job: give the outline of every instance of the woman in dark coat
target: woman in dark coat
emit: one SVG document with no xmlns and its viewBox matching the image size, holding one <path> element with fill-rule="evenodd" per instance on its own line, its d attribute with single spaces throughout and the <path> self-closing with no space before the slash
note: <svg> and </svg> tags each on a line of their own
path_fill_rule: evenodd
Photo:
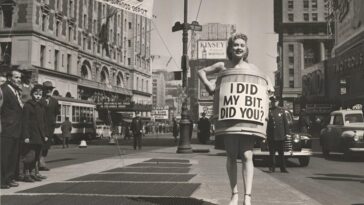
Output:
<svg viewBox="0 0 364 205">
<path fill-rule="evenodd" d="M 31 160 L 24 163 L 25 172 L 25 176 L 24 181 L 29 182 L 35 181 L 39 181 L 45 177 L 39 174 L 38 166 L 37 163 L 39 159 L 42 146 L 45 141 L 47 141 L 46 133 L 45 118 L 45 111 L 43 106 L 40 102 L 42 95 L 42 85 L 35 85 L 31 91 L 32 99 L 28 101 L 24 104 L 23 111 L 23 134 L 24 151 L 23 153 L 25 157 L 30 153 L 34 152 L 35 155 L 34 160 Z"/>
<path fill-rule="evenodd" d="M 173 134 L 175 141 L 176 142 L 177 142 L 177 138 L 179 134 L 179 127 L 177 122 L 175 118 L 173 118 Z"/>
</svg>

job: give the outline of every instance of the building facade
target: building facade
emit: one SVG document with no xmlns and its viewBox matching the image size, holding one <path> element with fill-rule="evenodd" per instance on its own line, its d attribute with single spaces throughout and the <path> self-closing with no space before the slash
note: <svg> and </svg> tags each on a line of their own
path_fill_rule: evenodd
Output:
<svg viewBox="0 0 364 205">
<path fill-rule="evenodd" d="M 302 74 L 304 70 L 315 64 L 324 60 L 330 58 L 333 45 L 333 37 L 331 28 L 328 22 L 330 10 L 329 1 L 323 0 L 304 0 L 300 1 L 288 0 L 274 0 L 274 31 L 279 34 L 279 39 L 277 47 L 278 55 L 277 61 L 278 67 L 277 79 L 276 83 L 277 93 L 282 99 L 283 106 L 293 110 L 293 102 L 302 96 Z"/>
<path fill-rule="evenodd" d="M 153 94 L 152 103 L 153 101 L 153 106 L 165 106 L 166 92 L 166 91 L 165 72 L 159 71 L 155 71 L 157 72 L 153 72 L 152 78 L 153 82 L 152 84 Z"/>
<path fill-rule="evenodd" d="M 38 82 L 51 81 L 55 87 L 55 93 L 64 96 L 100 103 L 104 102 L 125 103 L 142 106 L 128 107 L 132 111 L 140 110 L 143 116 L 148 116 L 151 108 L 151 97 L 150 38 L 151 20 L 145 17 L 115 7 L 102 1 L 94 0 L 37 0 L 33 1 L 21 0 L 1 0 L 0 6 L 0 60 L 3 65 L 12 65 L 29 64 L 36 70 Z"/>
</svg>

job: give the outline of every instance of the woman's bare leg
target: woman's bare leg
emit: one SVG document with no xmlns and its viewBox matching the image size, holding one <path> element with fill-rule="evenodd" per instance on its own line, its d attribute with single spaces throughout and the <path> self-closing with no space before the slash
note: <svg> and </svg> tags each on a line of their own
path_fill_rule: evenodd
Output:
<svg viewBox="0 0 364 205">
<path fill-rule="evenodd" d="M 229 205 L 237 205 L 238 203 L 238 197 L 237 178 L 237 170 L 236 157 L 232 157 L 232 156 L 228 154 L 227 157 L 226 166 L 229 179 L 230 185 L 232 192 L 232 196 Z"/>
<path fill-rule="evenodd" d="M 244 186 L 244 204 L 247 205 L 251 205 L 251 198 L 250 193 L 251 195 L 253 181 L 254 171 L 253 156 L 253 152 L 250 150 L 244 152 L 242 160 L 243 168 L 242 170 Z"/>
</svg>

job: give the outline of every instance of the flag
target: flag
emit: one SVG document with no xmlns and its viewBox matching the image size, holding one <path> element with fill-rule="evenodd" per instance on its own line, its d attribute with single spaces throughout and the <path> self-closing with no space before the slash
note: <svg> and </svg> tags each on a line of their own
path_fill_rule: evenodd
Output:
<svg viewBox="0 0 364 205">
<path fill-rule="evenodd" d="M 109 23 L 111 18 L 117 13 L 117 9 L 112 7 L 108 9 L 108 14 L 106 18 L 102 19 L 101 26 L 99 34 L 99 41 L 102 45 L 102 49 L 105 49 L 106 53 L 106 56 L 110 57 L 110 53 L 108 44 L 109 40 Z"/>
</svg>

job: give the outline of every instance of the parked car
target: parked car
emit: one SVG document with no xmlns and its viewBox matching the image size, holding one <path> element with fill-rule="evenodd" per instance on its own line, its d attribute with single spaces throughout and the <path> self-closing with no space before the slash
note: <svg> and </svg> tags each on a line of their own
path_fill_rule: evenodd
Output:
<svg viewBox="0 0 364 205">
<path fill-rule="evenodd" d="M 349 109 L 345 110 L 341 110 L 333 111 L 330 115 L 330 119 L 329 123 L 326 127 L 321 130 L 320 135 L 320 142 L 322 149 L 323 154 L 325 157 L 329 156 L 330 152 L 338 152 L 348 154 L 356 152 L 360 152 L 364 153 L 364 127 L 363 112 L 360 110 L 354 110 Z"/>
<path fill-rule="evenodd" d="M 110 126 L 106 125 L 97 125 L 96 128 L 96 138 L 109 138 L 111 137 L 111 133 Z"/>
<path fill-rule="evenodd" d="M 310 160 L 310 156 L 312 156 L 312 142 L 311 135 L 307 133 L 301 133 L 296 130 L 299 130 L 296 123 L 294 123 L 293 117 L 290 111 L 285 110 L 286 117 L 289 128 L 289 133 L 285 141 L 284 154 L 286 158 L 297 158 L 299 162 L 300 166 L 304 167 L 308 166 Z M 269 158 L 269 153 L 267 140 L 258 140 L 255 144 L 253 152 L 254 154 L 254 158 Z"/>
</svg>

